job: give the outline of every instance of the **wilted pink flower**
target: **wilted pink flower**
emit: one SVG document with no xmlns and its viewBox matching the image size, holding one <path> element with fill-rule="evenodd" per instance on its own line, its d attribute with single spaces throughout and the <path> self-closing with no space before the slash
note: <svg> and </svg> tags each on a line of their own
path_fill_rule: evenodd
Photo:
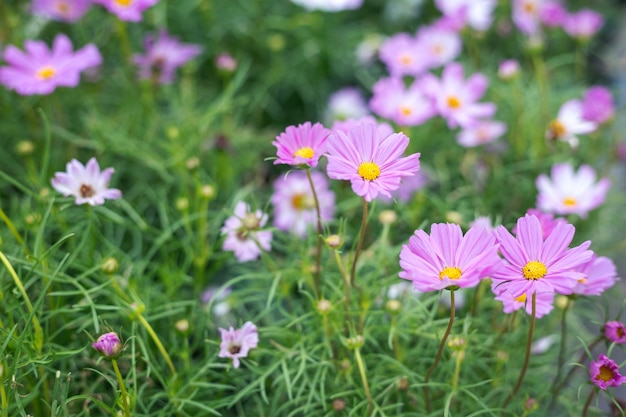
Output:
<svg viewBox="0 0 626 417">
<path fill-rule="evenodd" d="M 323 126 L 318 122 L 313 125 L 309 122 L 295 126 L 290 126 L 286 128 L 285 132 L 281 133 L 272 144 L 277 148 L 277 158 L 273 164 L 287 164 L 295 166 L 304 165 L 313 168 L 317 166 L 319 159 L 326 151 L 326 142 L 331 131 Z"/>
<path fill-rule="evenodd" d="M 436 114 L 436 110 L 433 106 L 430 99 L 424 95 L 420 80 L 414 81 L 408 89 L 401 78 L 391 77 L 393 78 L 383 78 L 376 82 L 373 87 L 373 95 L 370 100 L 369 105 L 373 112 L 380 116 L 391 120 L 401 126 L 414 126 L 422 124 Z"/>
<path fill-rule="evenodd" d="M 583 274 L 576 271 L 579 266 L 592 258 L 593 252 L 587 249 L 590 244 L 589 240 L 574 248 L 568 248 L 573 238 L 575 230 L 574 225 L 559 223 L 550 235 L 544 239 L 541 224 L 536 216 L 528 214 L 517 220 L 517 234 L 514 238 L 504 226 L 499 226 L 495 233 L 500 245 L 499 249 L 507 263 L 496 272 L 492 276 L 498 291 L 508 291 L 512 297 L 518 297 L 525 293 L 528 297 L 534 293 L 550 293 L 571 294 L 574 287 L 579 279 L 584 278 Z"/>
<path fill-rule="evenodd" d="M 467 25 L 473 29 L 480 31 L 484 31 L 488 30 L 492 23 L 493 19 L 493 11 L 497 3 L 497 0 L 436 0 L 435 3 L 444 16 L 451 18 L 460 23 L 460 29 Z"/>
<path fill-rule="evenodd" d="M 608 88 L 601 86 L 593 86 L 586 91 L 583 99 L 582 110 L 582 117 L 586 120 L 599 124 L 605 123 L 614 117 L 615 109 L 612 93 Z"/>
<path fill-rule="evenodd" d="M 252 323 L 248 321 L 241 328 L 236 330 L 231 326 L 228 330 L 221 328 L 219 328 L 222 340 L 220 346 L 220 351 L 218 356 L 222 358 L 232 358 L 234 368 L 239 368 L 240 364 L 240 358 L 244 358 L 247 357 L 250 350 L 256 348 L 258 344 L 258 332 L 256 326 Z"/>
<path fill-rule="evenodd" d="M 109 12 L 114 14 L 121 20 L 136 22 L 142 21 L 142 15 L 143 11 L 156 4 L 160 0 L 94 0 L 95 3 L 98 3 L 105 7 Z"/>
<path fill-rule="evenodd" d="M 573 293 L 582 295 L 595 296 L 601 295 L 604 291 L 613 286 L 618 279 L 616 267 L 612 260 L 606 257 L 598 257 L 594 255 L 591 259 L 576 270 L 584 274 L 584 278 L 579 279 L 577 285 L 573 288 Z"/>
<path fill-rule="evenodd" d="M 519 62 L 513 59 L 509 59 L 501 62 L 498 69 L 498 75 L 501 79 L 508 80 L 515 78 L 519 72 Z"/>
<path fill-rule="evenodd" d="M 104 204 L 105 199 L 120 199 L 122 195 L 121 190 L 108 188 L 111 176 L 114 172 L 114 168 L 107 168 L 101 172 L 96 158 L 91 158 L 85 166 L 76 159 L 72 159 L 66 166 L 66 172 L 56 172 L 51 181 L 52 187 L 66 197 L 71 195 L 75 197 L 75 204 L 79 205 L 86 203 L 92 206 Z"/>
<path fill-rule="evenodd" d="M 333 12 L 352 9 L 357 9 L 361 7 L 363 0 L 290 0 L 294 3 L 302 6 L 310 10 L 319 10 Z"/>
<path fill-rule="evenodd" d="M 289 231 L 302 238 L 306 237 L 310 227 L 316 226 L 317 218 L 314 197 L 306 172 L 302 171 L 296 171 L 280 177 L 274 183 L 274 193 L 271 198 L 274 209 L 274 225 L 280 230 Z M 335 206 L 335 195 L 330 189 L 326 178 L 321 172 L 311 171 L 311 178 L 314 185 L 320 209 L 321 220 L 325 222 L 330 221 L 333 217 Z"/>
<path fill-rule="evenodd" d="M 348 132 L 334 131 L 329 138 L 327 145 L 328 154 L 326 155 L 328 160 L 327 171 L 329 178 L 351 181 L 353 191 L 367 201 L 371 201 L 380 194 L 390 196 L 390 192 L 398 188 L 402 178 L 413 175 L 418 171 L 420 166 L 419 153 L 412 154 L 406 157 L 400 157 L 409 144 L 409 138 L 401 133 L 395 133 L 381 139 L 376 126 L 370 124 L 358 125 Z"/>
<path fill-rule="evenodd" d="M 589 133 L 594 131 L 597 127 L 596 123 L 583 118 L 583 104 L 581 100 L 574 99 L 566 102 L 560 108 L 556 119 L 550 123 L 546 132 L 546 139 L 567 142 L 572 148 L 576 148 L 580 144 L 576 135 Z"/>
<path fill-rule="evenodd" d="M 96 342 L 92 343 L 92 346 L 97 350 L 104 356 L 108 358 L 114 358 L 118 356 L 122 349 L 122 344 L 118 336 L 115 332 L 110 332 L 101 335 Z"/>
<path fill-rule="evenodd" d="M 508 314 L 513 312 L 522 308 L 530 315 L 532 314 L 532 295 L 528 295 L 524 293 L 517 297 L 513 297 L 510 292 L 504 289 L 499 289 L 498 285 L 501 281 L 492 281 L 492 290 L 495 295 L 495 299 L 503 303 L 503 312 Z M 542 292 L 536 294 L 536 318 L 539 318 L 549 313 L 553 309 L 554 297 L 554 293 L 548 292 Z"/>
<path fill-rule="evenodd" d="M 598 361 L 592 361 L 589 370 L 591 381 L 593 383 L 601 389 L 605 390 L 609 387 L 617 387 L 626 382 L 626 377 L 619 374 L 619 367 L 616 362 L 610 359 L 606 355 L 602 354 L 598 357 Z"/>
<path fill-rule="evenodd" d="M 604 201 L 611 182 L 607 177 L 596 183 L 596 174 L 592 167 L 583 164 L 576 173 L 573 167 L 569 162 L 552 165 L 551 178 L 542 173 L 535 182 L 539 192 L 537 199 L 537 206 L 540 210 L 560 215 L 577 214 L 583 218 L 592 210 L 600 206 Z"/>
<path fill-rule="evenodd" d="M 176 69 L 195 57 L 201 53 L 202 47 L 198 45 L 181 43 L 177 38 L 169 35 L 165 29 L 159 30 L 158 38 L 151 34 L 146 36 L 144 40 L 145 54 L 135 54 L 133 57 L 133 63 L 139 66 L 139 79 L 150 79 L 162 84 L 168 84 L 173 82 Z"/>
<path fill-rule="evenodd" d="M 238 62 L 233 56 L 228 53 L 220 53 L 215 60 L 215 64 L 218 69 L 228 72 L 234 72 L 238 66 Z"/>
<path fill-rule="evenodd" d="M 342 120 L 335 120 L 332 126 L 332 131 L 340 130 L 346 133 L 350 130 L 358 125 L 365 124 L 372 124 L 377 126 L 378 131 L 378 135 L 381 139 L 386 137 L 394 133 L 393 128 L 388 123 L 384 122 L 380 122 L 374 117 L 370 115 L 366 115 L 359 118 L 353 119 L 353 118 Z"/>
<path fill-rule="evenodd" d="M 497 253 L 498 248 L 494 235 L 484 228 L 471 228 L 464 236 L 459 225 L 453 224 L 432 224 L 430 236 L 422 230 L 416 230 L 409 240 L 408 245 L 403 245 L 400 255 L 400 264 L 401 270 L 399 277 L 413 282 L 414 288 L 420 291 L 435 291 L 447 288 L 462 288 L 476 286 L 480 280 L 494 273 L 502 265 Z"/>
<path fill-rule="evenodd" d="M 457 142 L 464 147 L 473 147 L 487 144 L 493 142 L 502 136 L 507 130 L 506 124 L 497 121 L 489 120 L 478 120 L 474 126 L 463 129 L 457 136 Z"/>
<path fill-rule="evenodd" d="M 33 14 L 42 15 L 50 19 L 63 21 L 72 23 L 78 20 L 88 11 L 92 4 L 92 0 L 33 0 L 32 7 Z"/>
<path fill-rule="evenodd" d="M 582 9 L 577 12 L 567 15 L 564 20 L 563 25 L 563 30 L 571 36 L 580 40 L 585 41 L 589 40 L 592 37 L 600 30 L 604 22 L 602 15 L 590 9 Z"/>
<path fill-rule="evenodd" d="M 364 97 L 359 89 L 352 87 L 346 87 L 335 92 L 330 96 L 327 107 L 326 116 L 326 120 L 332 122 L 338 120 L 354 119 L 369 115 L 369 110 Z"/>
<path fill-rule="evenodd" d="M 420 83 L 427 96 L 431 97 L 439 114 L 446 119 L 450 128 L 460 126 L 466 128 L 476 124 L 478 120 L 492 117 L 497 109 L 493 103 L 478 103 L 477 101 L 483 96 L 488 85 L 488 79 L 480 73 L 473 74 L 465 82 L 463 65 L 454 62 L 445 66 L 440 79 L 431 74 L 424 75 Z"/>
<path fill-rule="evenodd" d="M 239 201 L 235 206 L 234 215 L 226 219 L 224 226 L 220 229 L 222 233 L 227 235 L 222 246 L 223 251 L 230 251 L 234 252 L 235 256 L 240 263 L 251 261 L 256 259 L 261 255 L 262 250 L 271 251 L 272 232 L 260 230 L 267 222 L 268 216 L 260 210 L 252 211 L 248 205 L 243 201 Z"/>
<path fill-rule="evenodd" d="M 622 323 L 618 321 L 607 321 L 603 327 L 603 331 L 604 337 L 612 343 L 622 344 L 626 344 L 626 326 Z"/>
<path fill-rule="evenodd" d="M 86 69 L 100 65 L 102 58 L 95 45 L 89 44 L 74 53 L 72 43 L 66 35 L 60 34 L 55 37 L 51 51 L 43 41 L 26 40 L 25 45 L 26 54 L 11 44 L 6 47 L 3 58 L 10 66 L 0 68 L 0 83 L 22 95 L 48 95 L 58 87 L 76 87 L 80 80 L 80 73 Z"/>
<path fill-rule="evenodd" d="M 390 74 L 395 77 L 401 77 L 405 75 L 416 76 L 426 71 L 428 67 L 421 44 L 417 42 L 416 38 L 406 33 L 397 33 L 384 41 L 380 48 L 379 55 L 380 60 L 385 64 Z"/>
<path fill-rule="evenodd" d="M 417 33 L 416 38 L 420 52 L 420 60 L 424 62 L 428 68 L 438 68 L 451 62 L 460 54 L 462 47 L 462 41 L 459 34 L 454 31 L 433 25 L 420 28 Z"/>
<path fill-rule="evenodd" d="M 540 223 L 543 234 L 544 241 L 560 222 L 561 223 L 567 224 L 566 220 L 562 218 L 555 218 L 553 214 L 549 213 L 545 213 L 538 209 L 531 208 L 527 210 L 526 214 L 533 215 L 537 217 Z M 515 225 L 512 229 L 513 234 L 517 234 L 517 228 Z"/>
</svg>

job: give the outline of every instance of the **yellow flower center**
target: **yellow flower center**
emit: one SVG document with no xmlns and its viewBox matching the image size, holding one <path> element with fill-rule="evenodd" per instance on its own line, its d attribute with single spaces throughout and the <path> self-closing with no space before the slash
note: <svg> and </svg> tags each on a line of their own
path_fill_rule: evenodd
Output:
<svg viewBox="0 0 626 417">
<path fill-rule="evenodd" d="M 55 76 L 56 72 L 55 68 L 51 66 L 44 66 L 37 71 L 36 76 L 41 80 L 47 80 Z"/>
<path fill-rule="evenodd" d="M 400 112 L 403 116 L 407 116 L 411 115 L 412 111 L 412 110 L 410 107 L 406 106 L 401 106 L 399 110 Z"/>
<path fill-rule="evenodd" d="M 300 157 L 305 159 L 309 159 L 313 157 L 315 153 L 314 152 L 312 148 L 308 147 L 303 147 L 299 149 L 294 153 L 294 157 Z"/>
<path fill-rule="evenodd" d="M 526 302 L 527 298 L 527 297 L 526 293 L 523 293 L 523 294 L 519 296 L 514 298 L 514 300 L 522 303 Z"/>
<path fill-rule="evenodd" d="M 410 65 L 413 61 L 412 57 L 410 55 L 406 54 L 402 54 L 400 58 L 400 62 L 401 64 L 406 66 Z"/>
<path fill-rule="evenodd" d="M 523 268 L 523 274 L 525 279 L 532 280 L 536 280 L 542 278 L 546 275 L 547 271 L 546 266 L 542 263 L 538 261 L 531 261 L 526 264 Z"/>
<path fill-rule="evenodd" d="M 576 281 L 581 284 L 585 284 L 587 283 L 587 279 L 585 278 L 581 278 Z"/>
<path fill-rule="evenodd" d="M 561 122 L 557 120 L 553 120 L 549 125 L 548 130 L 548 136 L 552 139 L 556 139 L 560 138 L 564 136 L 566 132 L 566 128 Z"/>
<path fill-rule="evenodd" d="M 315 203 L 313 198 L 309 195 L 303 194 L 297 194 L 292 197 L 291 203 L 293 208 L 299 211 L 306 209 L 310 209 L 315 207 Z"/>
<path fill-rule="evenodd" d="M 451 96 L 447 98 L 447 103 L 450 108 L 457 109 L 461 107 L 461 102 L 458 98 L 454 96 Z"/>
<path fill-rule="evenodd" d="M 432 51 L 434 55 L 439 56 L 443 52 L 443 48 L 440 44 L 436 44 L 431 47 L 431 51 Z"/>
<path fill-rule="evenodd" d="M 439 274 L 439 278 L 442 279 L 446 277 L 453 280 L 457 280 L 462 276 L 462 272 L 459 268 L 455 267 L 445 267 Z"/>
<path fill-rule="evenodd" d="M 372 181 L 376 179 L 380 176 L 380 169 L 376 163 L 372 162 L 362 162 L 358 169 L 358 175 L 364 179 L 368 181 Z"/>
<path fill-rule="evenodd" d="M 535 9 L 535 7 L 533 3 L 531 2 L 525 2 L 523 7 L 524 9 L 527 13 L 534 13 Z"/>
<path fill-rule="evenodd" d="M 609 368 L 605 366 L 601 366 L 598 375 L 594 378 L 597 380 L 602 380 L 606 382 L 614 378 L 614 374 L 612 370 Z"/>
<path fill-rule="evenodd" d="M 84 184 L 82 184 L 80 188 L 80 193 L 83 198 L 85 198 L 92 197 L 94 194 L 95 196 L 95 191 L 92 186 Z"/>
<path fill-rule="evenodd" d="M 126 7 L 130 6 L 133 0 L 114 0 L 114 2 L 118 5 L 122 7 Z"/>
<path fill-rule="evenodd" d="M 563 200 L 563 204 L 568 207 L 572 207 L 576 206 L 577 202 L 576 199 L 569 197 L 568 197 Z"/>
<path fill-rule="evenodd" d="M 57 4 L 57 9 L 60 14 L 65 15 L 69 13 L 71 9 L 69 4 L 63 1 Z"/>
</svg>

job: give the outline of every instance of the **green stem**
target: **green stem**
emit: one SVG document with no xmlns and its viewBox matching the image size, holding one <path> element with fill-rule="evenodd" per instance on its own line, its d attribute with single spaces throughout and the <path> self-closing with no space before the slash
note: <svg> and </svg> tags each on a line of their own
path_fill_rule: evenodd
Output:
<svg viewBox="0 0 626 417">
<path fill-rule="evenodd" d="M 586 417 L 590 405 L 597 391 L 597 388 L 594 387 L 586 401 L 584 407 L 582 411 L 582 417 Z"/>
<path fill-rule="evenodd" d="M 24 241 L 20 234 L 11 221 L 2 208 L 0 208 L 0 217 L 4 222 L 11 233 L 13 235 L 20 245 L 24 246 Z M 27 248 L 25 247 L 25 251 L 27 255 L 29 254 Z"/>
<path fill-rule="evenodd" d="M 2 408 L 2 417 L 8 417 L 8 401 L 3 381 L 2 381 L 4 370 L 4 363 L 0 365 L 0 396 Z"/>
<path fill-rule="evenodd" d="M 164 358 L 173 376 L 177 374 L 174 366 L 170 357 L 153 328 L 143 316 L 142 314 L 138 314 L 137 317 L 140 322 L 148 332 L 151 337 Z"/>
<path fill-rule="evenodd" d="M 373 409 L 373 402 L 370 391 L 366 374 L 365 369 L 362 358 L 360 354 L 360 349 L 355 347 L 355 352 L 357 363 L 363 384 L 367 399 L 368 405 L 368 416 L 371 416 Z"/>
<path fill-rule="evenodd" d="M 334 256 L 344 282 L 344 326 L 345 336 L 348 337 L 349 333 L 348 319 L 349 315 L 350 295 L 350 279 L 346 272 L 338 250 L 334 249 Z"/>
<path fill-rule="evenodd" d="M 116 360 L 112 358 L 112 364 L 121 390 L 122 402 L 124 410 L 124 417 L 131 417 L 130 409 L 129 408 L 128 399 L 123 379 L 121 374 Z"/>
<path fill-rule="evenodd" d="M 527 370 L 529 363 L 531 351 L 532 342 L 534 330 L 536 317 L 536 293 L 533 293 L 532 298 L 532 309 L 531 318 L 524 362 L 516 384 L 514 388 L 506 399 L 503 405 L 503 409 L 505 409 L 517 392 L 521 386 Z"/>
<path fill-rule="evenodd" d="M 351 286 L 355 288 L 361 293 L 361 289 L 355 282 L 356 268 L 358 259 L 362 246 L 366 229 L 368 213 L 368 205 L 367 201 L 363 198 L 363 213 L 362 222 L 359 235 L 359 238 L 355 252 L 350 276 L 350 280 Z"/>
<path fill-rule="evenodd" d="M 428 385 L 429 380 L 432 373 L 436 368 L 441 358 L 443 350 L 454 323 L 455 315 L 455 302 L 454 289 L 450 289 L 450 297 L 451 301 L 450 314 L 449 322 L 443 337 L 440 343 L 438 351 L 434 362 L 431 366 L 427 371 L 424 380 L 424 395 L 427 413 L 431 413 L 431 407 L 429 394 Z"/>
<path fill-rule="evenodd" d="M 568 297 L 566 303 L 563 309 L 561 320 L 561 336 L 559 352 L 558 356 L 557 369 L 557 373 L 554 380 L 553 384 L 553 388 L 557 385 L 560 380 L 565 359 L 565 353 L 566 345 L 565 347 L 567 329 L 566 320 L 566 316 L 570 306 L 571 302 Z"/>
<path fill-rule="evenodd" d="M 310 168 L 306 167 L 306 172 L 313 196 L 316 211 L 317 221 L 317 231 L 318 239 L 317 237 L 316 255 L 315 262 L 314 281 L 315 287 L 314 289 L 317 296 L 319 296 L 320 292 L 321 282 L 321 257 L 322 245 L 323 233 L 320 207 L 318 198 L 312 178 Z"/>
</svg>

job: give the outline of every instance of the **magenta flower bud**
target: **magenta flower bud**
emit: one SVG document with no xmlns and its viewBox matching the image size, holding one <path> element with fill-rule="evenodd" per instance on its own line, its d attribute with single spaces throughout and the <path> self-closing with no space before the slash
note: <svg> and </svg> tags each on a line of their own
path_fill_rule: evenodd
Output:
<svg viewBox="0 0 626 417">
<path fill-rule="evenodd" d="M 101 335 L 92 345 L 95 349 L 99 351 L 102 355 L 108 358 L 114 358 L 118 356 L 122 349 L 122 344 L 118 336 L 115 332 L 111 332 Z"/>
<path fill-rule="evenodd" d="M 606 322 L 603 328 L 604 335 L 611 343 L 626 344 L 626 326 L 622 323 L 618 321 L 610 321 Z"/>
</svg>

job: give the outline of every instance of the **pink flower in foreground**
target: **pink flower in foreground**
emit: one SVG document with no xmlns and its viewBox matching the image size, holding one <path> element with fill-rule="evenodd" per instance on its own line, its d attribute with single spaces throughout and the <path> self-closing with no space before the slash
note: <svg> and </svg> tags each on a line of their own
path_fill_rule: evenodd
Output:
<svg viewBox="0 0 626 417">
<path fill-rule="evenodd" d="M 578 147 L 579 141 L 576 135 L 589 133 L 594 131 L 597 127 L 596 123 L 590 121 L 583 118 L 583 104 L 581 100 L 574 99 L 568 101 L 561 106 L 558 113 L 557 118 L 550 123 L 546 132 L 546 138 L 550 140 L 554 140 L 566 142 L 573 148 Z"/>
<path fill-rule="evenodd" d="M 609 387 L 617 387 L 626 382 L 626 377 L 620 375 L 618 366 L 616 362 L 610 359 L 606 355 L 602 354 L 598 357 L 598 361 L 593 361 L 591 362 L 589 371 L 591 382 L 603 390 L 605 390 Z"/>
<path fill-rule="evenodd" d="M 424 75 L 420 83 L 427 96 L 431 97 L 440 116 L 446 119 L 450 128 L 455 128 L 459 126 L 466 128 L 475 125 L 479 119 L 491 118 L 497 109 L 493 103 L 481 103 L 477 102 L 484 94 L 488 85 L 488 79 L 483 75 L 479 73 L 471 75 L 465 82 L 463 65 L 455 62 L 449 64 L 444 68 L 440 79 L 431 74 Z"/>
<path fill-rule="evenodd" d="M 230 251 L 234 252 L 236 258 L 241 263 L 255 260 L 260 256 L 263 250 L 270 252 L 271 248 L 272 232 L 259 230 L 267 224 L 268 216 L 260 210 L 252 212 L 249 206 L 245 202 L 241 201 L 235 205 L 234 215 L 226 219 L 224 226 L 220 229 L 222 233 L 227 235 L 222 246 L 223 251 Z"/>
<path fill-rule="evenodd" d="M 0 68 L 0 83 L 22 95 L 48 95 L 58 87 L 76 87 L 80 80 L 80 73 L 86 69 L 100 65 L 102 61 L 101 55 L 95 45 L 89 44 L 74 53 L 71 41 L 67 36 L 60 34 L 55 37 L 51 51 L 43 41 L 26 40 L 25 45 L 26 53 L 11 45 L 7 46 L 3 58 L 10 66 Z"/>
<path fill-rule="evenodd" d="M 599 296 L 606 290 L 613 286 L 618 279 L 616 267 L 612 260 L 606 257 L 598 257 L 594 255 L 591 260 L 580 266 L 576 271 L 583 273 L 585 277 L 578 280 L 577 284 L 573 290 L 574 294 Z"/>
<path fill-rule="evenodd" d="M 603 331 L 604 337 L 612 343 L 622 344 L 626 344 L 626 326 L 622 323 L 618 321 L 607 321 L 603 327 Z"/>
<path fill-rule="evenodd" d="M 495 299 L 503 303 L 503 312 L 508 314 L 520 309 L 524 308 L 526 312 L 530 315 L 532 314 L 532 304 L 531 299 L 532 295 L 528 295 L 524 293 L 517 297 L 513 297 L 509 291 L 500 289 L 496 286 L 500 281 L 492 281 L 492 290 L 495 295 Z M 539 318 L 549 313 L 554 308 L 554 293 L 546 292 L 542 292 L 536 294 L 536 318 Z"/>
<path fill-rule="evenodd" d="M 50 19 L 63 21 L 71 23 L 77 21 L 88 11 L 92 4 L 92 0 L 34 0 L 32 4 L 32 13 L 38 15 L 42 15 Z"/>
<path fill-rule="evenodd" d="M 599 124 L 605 123 L 614 117 L 615 107 L 612 94 L 610 90 L 603 86 L 593 86 L 586 91 L 583 99 L 582 110 L 582 117 L 586 120 Z"/>
<path fill-rule="evenodd" d="M 551 178 L 542 173 L 535 182 L 539 192 L 537 199 L 537 206 L 540 210 L 561 215 L 576 214 L 583 218 L 587 216 L 589 212 L 603 204 L 610 185 L 610 180 L 606 177 L 596 183 L 596 174 L 592 167 L 583 164 L 576 173 L 573 166 L 569 162 L 552 165 Z"/>
<path fill-rule="evenodd" d="M 415 288 L 420 291 L 436 291 L 451 287 L 456 288 L 472 287 L 478 284 L 481 279 L 490 275 L 498 269 L 502 262 L 497 253 L 498 247 L 494 235 L 484 228 L 471 228 L 464 236 L 459 225 L 453 224 L 432 224 L 430 236 L 422 230 L 416 230 L 410 239 L 408 245 L 403 245 L 400 255 L 400 266 L 402 270 L 399 274 L 400 278 L 412 281 Z"/>
<path fill-rule="evenodd" d="M 290 126 L 286 128 L 285 132 L 281 133 L 272 144 L 277 148 L 277 158 L 273 164 L 287 164 L 295 166 L 304 165 L 313 168 L 317 166 L 319 159 L 326 151 L 326 142 L 331 131 L 323 126 L 318 122 L 313 125 L 309 122 L 295 126 Z"/>
<path fill-rule="evenodd" d="M 601 28 L 604 22 L 604 20 L 601 14 L 589 9 L 582 9 L 577 12 L 567 15 L 564 20 L 563 25 L 563 30 L 571 36 L 582 41 L 587 41 L 597 33 Z"/>
<path fill-rule="evenodd" d="M 317 216 L 314 197 L 306 172 L 302 171 L 296 171 L 280 177 L 274 183 L 274 193 L 271 198 L 274 209 L 274 224 L 279 230 L 290 231 L 303 239 L 311 229 L 317 225 Z M 322 222 L 330 221 L 333 217 L 335 206 L 335 195 L 330 189 L 326 178 L 321 172 L 311 171 L 311 178 L 314 185 L 320 208 Z"/>
<path fill-rule="evenodd" d="M 476 124 L 461 131 L 457 136 L 457 142 L 464 147 L 473 147 L 487 144 L 495 141 L 503 135 L 507 130 L 506 124 L 497 121 L 489 120 L 478 120 Z"/>
<path fill-rule="evenodd" d="M 414 126 L 422 124 L 435 115 L 436 111 L 432 104 L 430 99 L 425 95 L 419 80 L 413 82 L 411 86 L 406 88 L 401 78 L 391 77 L 393 78 L 383 78 L 376 82 L 373 87 L 373 95 L 369 103 L 370 107 L 374 113 L 390 120 L 401 126 Z"/>
<path fill-rule="evenodd" d="M 379 195 L 391 196 L 390 192 L 398 188 L 402 178 L 414 175 L 420 168 L 419 153 L 412 154 L 406 157 L 400 157 L 409 144 L 409 138 L 401 133 L 394 133 L 384 138 L 379 137 L 377 125 L 365 124 L 356 127 L 346 133 L 339 131 L 334 131 L 329 138 L 327 145 L 328 159 L 327 171 L 329 178 L 351 181 L 353 191 L 367 201 L 371 201 Z"/>
<path fill-rule="evenodd" d="M 109 12 L 114 14 L 121 20 L 136 22 L 142 21 L 142 15 L 143 11 L 156 4 L 160 0 L 94 0 L 94 2 L 98 3 L 105 7 Z"/>
<path fill-rule="evenodd" d="M 241 328 L 236 330 L 231 326 L 228 330 L 221 328 L 219 328 L 222 340 L 220 346 L 220 351 L 218 356 L 222 358 L 232 358 L 234 368 L 239 368 L 240 364 L 240 358 L 244 358 L 248 356 L 249 351 L 257 347 L 259 341 L 257 327 L 252 323 L 248 321 Z"/>
<path fill-rule="evenodd" d="M 504 226 L 499 226 L 495 233 L 500 246 L 500 252 L 507 262 L 492 276 L 499 291 L 507 291 L 514 297 L 518 297 L 525 293 L 528 298 L 534 293 L 548 293 L 571 294 L 578 280 L 584 278 L 584 274 L 576 270 L 593 256 L 593 252 L 587 249 L 591 242 L 587 241 L 575 248 L 568 248 L 573 238 L 575 230 L 574 225 L 559 223 L 550 235 L 544 239 L 541 224 L 536 216 L 528 214 L 517 220 L 517 234 L 514 238 Z"/>
<path fill-rule="evenodd" d="M 111 176 L 114 172 L 114 168 L 107 168 L 101 172 L 96 158 L 91 158 L 85 166 L 76 159 L 72 159 L 66 166 L 66 172 L 56 172 L 51 181 L 53 188 L 66 197 L 71 195 L 75 197 L 75 204 L 79 205 L 87 203 L 92 206 L 104 204 L 105 199 L 120 199 L 122 195 L 121 190 L 108 188 Z"/>
<path fill-rule="evenodd" d="M 139 79 L 150 79 L 162 84 L 169 84 L 173 82 L 176 69 L 195 57 L 201 53 L 202 47 L 198 45 L 181 43 L 177 38 L 169 35 L 165 29 L 161 29 L 156 38 L 153 34 L 147 35 L 144 40 L 145 54 L 137 54 L 133 55 L 133 63 L 139 67 Z"/>
<path fill-rule="evenodd" d="M 92 346 L 97 350 L 104 356 L 108 358 L 114 358 L 118 356 L 122 349 L 122 344 L 118 336 L 115 332 L 110 332 L 101 335 L 96 342 L 92 343 Z"/>
</svg>

